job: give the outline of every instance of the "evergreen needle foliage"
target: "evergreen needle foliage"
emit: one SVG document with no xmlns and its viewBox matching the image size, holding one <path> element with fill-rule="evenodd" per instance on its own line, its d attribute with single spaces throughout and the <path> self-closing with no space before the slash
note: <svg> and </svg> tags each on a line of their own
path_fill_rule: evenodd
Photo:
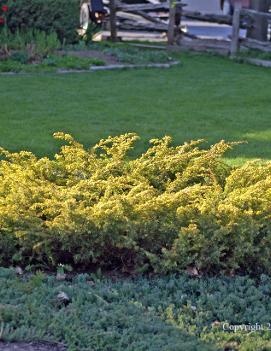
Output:
<svg viewBox="0 0 271 351">
<path fill-rule="evenodd" d="M 177 147 L 171 146 L 171 137 L 151 140 L 151 147 L 137 159 L 128 158 L 128 154 L 138 136 L 131 133 L 105 139 L 90 149 L 86 149 L 69 134 L 56 133 L 54 137 L 66 142 L 54 159 L 38 158 L 30 152 L 13 153 L 0 149 L 5 158 L 0 163 L 0 264 L 4 265 L 16 262 L 27 264 L 36 262 L 55 267 L 60 263 L 84 266 L 93 265 L 110 269 L 117 268 L 126 271 L 139 271 L 172 272 L 194 267 L 201 272 L 212 273 L 223 272 L 270 273 L 271 228 L 270 224 L 271 182 L 271 162 L 252 161 L 236 169 L 228 165 L 220 157 L 235 144 L 222 141 L 206 149 L 199 148 L 203 140 L 193 141 Z"/>
<path fill-rule="evenodd" d="M 46 340 L 63 342 L 67 347 L 67 351 L 213 351 L 266 351 L 271 349 L 270 332 L 270 324 L 271 304 L 270 300 L 271 286 L 270 276 L 263 276 L 256 282 L 248 277 L 191 279 L 184 275 L 178 276 L 172 275 L 150 279 L 140 277 L 136 279 L 118 279 L 114 281 L 95 275 L 81 274 L 74 277 L 72 282 L 57 281 L 52 275 L 47 277 L 39 272 L 29 277 L 17 278 L 14 269 L 1 269 L 0 270 L 0 325 L 2 325 L 2 339 L 6 341 L 32 340 Z M 264 330 L 250 331 L 230 330 L 229 325 L 247 325 L 255 328 L 257 322 Z M 71 302 L 67 305 L 57 303 L 57 297 L 60 292 L 66 294 Z"/>
</svg>

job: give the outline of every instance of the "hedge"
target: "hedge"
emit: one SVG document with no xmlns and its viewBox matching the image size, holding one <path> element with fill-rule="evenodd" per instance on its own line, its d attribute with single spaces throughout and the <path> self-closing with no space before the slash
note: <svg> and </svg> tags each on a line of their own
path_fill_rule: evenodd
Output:
<svg viewBox="0 0 271 351">
<path fill-rule="evenodd" d="M 18 30 L 25 30 L 34 29 L 46 32 L 46 33 L 55 32 L 57 33 L 58 37 L 61 42 L 72 43 L 76 42 L 78 39 L 77 29 L 79 28 L 79 23 L 80 1 L 78 0 L 32 0 L 16 0 L 16 2 L 12 2 L 8 14 L 7 22 L 11 31 L 15 32 Z"/>
<path fill-rule="evenodd" d="M 102 140 L 92 148 L 86 149 L 68 134 L 56 133 L 55 138 L 67 141 L 54 159 L 40 158 L 29 152 L 11 153 L 1 148 L 4 158 L 0 163 L 0 264 L 5 265 L 13 263 L 28 264 L 40 263 L 54 268 L 60 263 L 83 267 L 95 266 L 126 271 L 143 271 L 168 272 L 192 269 L 202 273 L 270 273 L 271 233 L 270 217 L 271 213 L 271 162 L 251 161 L 242 166 L 234 168 L 223 162 L 222 155 L 235 144 L 222 141 L 206 149 L 200 148 L 201 141 L 192 141 L 180 146 L 172 146 L 170 137 L 151 140 L 151 147 L 138 158 L 132 159 L 127 156 L 138 136 L 130 133 Z"/>
</svg>

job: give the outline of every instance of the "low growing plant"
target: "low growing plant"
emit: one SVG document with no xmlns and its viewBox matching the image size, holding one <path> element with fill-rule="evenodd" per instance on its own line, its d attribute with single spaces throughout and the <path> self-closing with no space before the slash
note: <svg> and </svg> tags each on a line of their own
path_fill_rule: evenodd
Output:
<svg viewBox="0 0 271 351">
<path fill-rule="evenodd" d="M 132 64 L 136 64 L 157 63 L 166 63 L 171 61 L 172 59 L 166 51 L 160 50 L 138 49 L 138 48 L 123 46 L 124 45 L 118 46 L 114 45 L 116 46 L 108 47 L 103 48 L 103 50 L 106 54 L 110 54 L 118 59 L 118 61 L 127 63 Z"/>
<path fill-rule="evenodd" d="M 70 69 L 87 70 L 92 65 L 96 66 L 100 66 L 105 64 L 103 60 L 95 58 L 90 58 L 71 56 L 66 55 L 62 56 L 53 55 L 43 60 L 42 65 L 45 66 L 49 66 L 53 67 Z"/>
<path fill-rule="evenodd" d="M 27 55 L 21 52 L 16 52 L 11 55 L 9 59 L 0 60 L 0 72 L 28 73 L 44 73 L 55 72 L 59 69 L 65 69 L 70 70 L 74 69 L 79 70 L 88 70 L 92 65 L 97 66 L 104 65 L 104 61 L 99 59 L 91 58 L 83 58 L 68 56 L 64 56 L 50 55 L 42 60 L 41 63 L 29 64 Z"/>
<path fill-rule="evenodd" d="M 180 271 L 191 268 L 201 273 L 214 273 L 223 272 L 270 273 L 271 233 L 270 219 L 271 211 L 271 162 L 254 161 L 237 168 L 230 167 L 220 157 L 235 144 L 222 141 L 206 149 L 200 148 L 201 140 L 188 142 L 180 146 L 172 146 L 170 137 L 151 140 L 151 147 L 137 159 L 131 159 L 127 156 L 138 136 L 131 133 L 105 139 L 90 149 L 86 149 L 68 134 L 56 133 L 55 138 L 68 142 L 52 160 L 46 157 L 38 158 L 30 152 L 11 153 L 1 148 L 1 153 L 7 159 L 0 161 L 0 265 L 15 262 L 26 264 L 38 262 L 56 267 L 60 263 L 74 265 L 103 267 L 113 269 L 163 272 Z"/>
<path fill-rule="evenodd" d="M 45 57 L 59 49 L 61 45 L 57 37 L 56 33 L 51 33 L 47 34 L 44 32 L 36 30 L 20 31 L 19 30 L 13 33 L 8 30 L 3 30 L 5 31 L 0 32 L 0 42 L 5 43 L 6 41 L 5 47 L 6 57 L 14 58 L 15 57 L 20 58 L 18 61 L 22 63 L 29 62 L 35 60 L 41 60 Z M 22 61 L 20 57 L 25 57 Z"/>
<path fill-rule="evenodd" d="M 266 351 L 271 349 L 270 330 L 270 321 L 271 305 L 270 301 L 271 283 L 270 277 L 263 275 L 254 280 L 247 276 L 238 276 L 230 278 L 218 277 L 195 279 L 182 275 L 171 274 L 163 277 L 138 277 L 134 279 L 108 279 L 104 276 L 84 273 L 70 276 L 67 281 L 39 272 L 18 277 L 14 269 L 0 269 L 0 326 L 1 340 L 8 341 L 44 340 L 64 343 L 68 351 L 96 350 L 111 351 L 137 351 L 141 350 L 156 351 L 216 351 L 220 350 L 249 351 Z M 70 299 L 66 307 L 59 299 L 59 294 L 66 296 Z"/>
</svg>

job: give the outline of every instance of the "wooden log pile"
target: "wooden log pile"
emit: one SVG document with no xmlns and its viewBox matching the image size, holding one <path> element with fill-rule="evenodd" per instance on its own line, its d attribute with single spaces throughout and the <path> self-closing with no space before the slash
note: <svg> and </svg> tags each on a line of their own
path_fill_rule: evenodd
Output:
<svg viewBox="0 0 271 351">
<path fill-rule="evenodd" d="M 182 12 L 183 17 L 190 19 L 206 22 L 215 23 L 219 24 L 232 25 L 233 16 L 229 15 L 211 14 L 205 14 L 198 12 L 193 11 L 189 11 L 184 9 Z M 243 12 L 240 24 L 240 28 L 246 29 L 251 27 L 252 23 L 251 19 L 247 17 L 248 13 L 247 12 Z"/>
<path fill-rule="evenodd" d="M 168 27 L 169 15 L 171 6 L 170 1 L 157 4 L 152 4 L 148 3 L 144 4 L 140 3 L 136 4 L 125 4 L 119 1 L 114 0 L 118 28 L 125 30 L 146 31 L 153 31 L 162 32 L 167 31 Z M 212 14 L 204 14 L 199 12 L 186 10 L 185 7 L 187 5 L 179 1 L 176 5 L 176 13 L 181 13 L 182 17 L 189 19 L 221 24 L 232 25 L 232 16 L 228 15 Z M 241 19 L 240 28 L 251 28 L 251 22 L 248 17 L 249 13 L 245 11 Z M 130 14 L 128 21 L 124 14 Z"/>
<path fill-rule="evenodd" d="M 122 16 L 117 16 L 118 20 L 120 20 L 118 27 L 122 30 L 137 31 L 147 31 L 162 32 L 166 32 L 167 30 L 167 25 L 163 23 L 156 23 L 142 22 L 129 20 L 125 19 L 124 20 L 120 17 Z"/>
<path fill-rule="evenodd" d="M 167 11 L 169 10 L 169 3 L 165 3 L 153 4 L 132 4 L 130 5 L 119 2 L 117 2 L 116 5 L 117 10 L 125 11 L 126 12 L 145 11 L 149 12 L 162 11 L 164 10 Z"/>
<path fill-rule="evenodd" d="M 257 50 L 270 53 L 271 51 L 271 43 L 270 41 L 264 42 L 253 39 L 247 38 L 239 40 L 242 47 L 250 49 Z"/>
<path fill-rule="evenodd" d="M 117 27 L 121 30 L 153 32 L 167 32 L 168 30 L 169 15 L 171 6 L 171 2 L 164 2 L 157 4 L 149 4 L 151 3 L 141 4 L 142 3 L 128 5 L 117 1 L 115 4 Z M 174 7 L 176 12 L 182 11 L 182 7 L 186 6 L 179 1 Z"/>
</svg>

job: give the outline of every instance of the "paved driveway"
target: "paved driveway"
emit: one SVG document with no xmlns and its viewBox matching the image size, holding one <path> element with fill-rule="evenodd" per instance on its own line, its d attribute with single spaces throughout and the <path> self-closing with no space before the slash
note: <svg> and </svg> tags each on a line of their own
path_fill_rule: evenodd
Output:
<svg viewBox="0 0 271 351">
<path fill-rule="evenodd" d="M 187 5 L 186 9 L 193 11 L 196 11 L 208 13 L 219 13 L 221 14 L 222 12 L 220 8 L 220 1 L 218 0 L 186 0 L 184 1 Z"/>
<path fill-rule="evenodd" d="M 188 32 L 199 37 L 204 38 L 226 39 L 228 39 L 231 35 L 232 31 L 232 27 L 231 26 L 212 23 L 203 22 L 197 21 L 193 21 L 187 20 L 189 21 L 185 21 L 181 22 L 187 27 Z M 240 36 L 245 38 L 246 33 L 245 29 L 240 31 Z"/>
<path fill-rule="evenodd" d="M 202 38 L 207 38 L 226 39 L 230 37 L 232 30 L 231 26 L 225 25 L 220 25 L 213 23 L 209 23 L 197 21 L 187 20 L 182 23 L 185 24 L 189 32 L 189 33 L 193 34 Z M 223 14 L 223 12 L 220 8 L 220 0 L 187 0 L 184 2 L 188 5 L 186 8 L 187 10 L 203 12 L 204 13 Z M 242 30 L 240 33 L 243 38 L 246 34 L 246 31 Z"/>
</svg>

